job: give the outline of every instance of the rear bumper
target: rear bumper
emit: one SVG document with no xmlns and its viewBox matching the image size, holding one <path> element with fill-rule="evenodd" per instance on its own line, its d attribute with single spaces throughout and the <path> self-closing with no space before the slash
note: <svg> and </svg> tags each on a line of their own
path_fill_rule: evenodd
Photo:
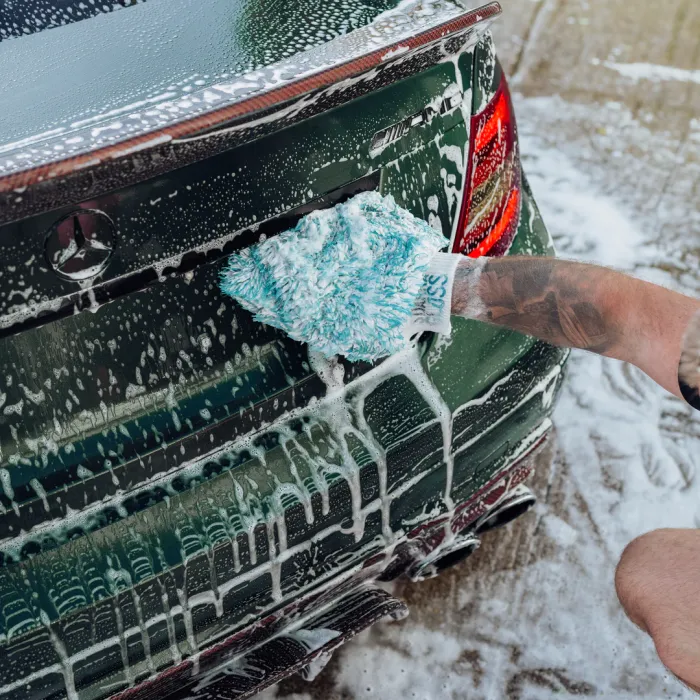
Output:
<svg viewBox="0 0 700 700">
<path fill-rule="evenodd" d="M 286 526 L 290 535 L 286 550 L 234 574 L 234 566 L 225 566 L 231 555 L 231 542 L 214 547 L 209 556 L 192 556 L 181 569 L 137 585 L 118 599 L 125 621 L 138 619 L 131 609 L 135 603 L 159 606 L 171 587 L 186 589 L 190 595 L 187 610 L 171 602 L 169 610 L 140 610 L 145 621 L 95 646 L 77 650 L 31 674 L 31 678 L 15 676 L 26 668 L 23 663 L 10 663 L 21 649 L 33 650 L 49 644 L 46 659 L 54 656 L 44 628 L 5 647 L 0 655 L 1 676 L 0 698 L 16 700 L 58 696 L 68 667 L 88 697 L 107 697 L 121 691 L 128 700 L 162 697 L 177 691 L 173 697 L 185 697 L 207 675 L 207 687 L 217 688 L 211 677 L 269 640 L 330 609 L 347 594 L 377 578 L 398 575 L 454 535 L 469 529 L 483 513 L 525 478 L 531 469 L 530 456 L 546 437 L 551 425 L 549 417 L 562 381 L 566 352 L 537 343 L 500 381 L 454 414 L 452 510 L 445 508 L 444 494 L 447 471 L 439 425 L 433 424 L 387 456 L 385 495 L 382 490 L 379 465 L 371 463 L 360 469 L 358 478 L 365 524 L 363 536 L 357 540 L 347 519 L 333 524 L 331 512 L 323 516 L 320 494 L 311 500 L 320 522 L 304 533 L 303 508 L 298 504 L 286 510 Z M 329 501 L 348 513 L 349 483 L 339 478 L 329 489 Z M 125 638 L 129 647 L 130 673 L 113 670 Z M 103 616 L 108 608 L 96 606 L 80 613 L 80 625 L 90 624 L 88 618 Z M 272 581 L 273 567 L 278 567 L 284 603 L 275 600 Z M 277 665 L 272 678 L 261 677 L 253 692 L 286 675 Z M 150 666 L 158 672 L 155 678 L 127 691 L 128 679 L 147 679 Z M 169 616 L 177 642 L 163 635 L 164 616 Z M 381 515 L 388 510 L 392 541 L 387 541 Z M 142 639 L 148 634 L 151 659 L 146 659 Z M 69 618 L 60 622 L 62 630 L 77 623 Z M 173 642 L 177 644 L 181 663 L 172 654 Z M 216 577 L 216 591 L 211 591 L 211 576 Z M 298 665 L 298 659 L 288 669 L 291 673 Z"/>
<path fill-rule="evenodd" d="M 334 608 L 355 590 L 354 595 L 373 580 L 398 576 L 442 546 L 445 540 L 470 530 L 479 518 L 528 476 L 533 466 L 533 456 L 547 439 L 551 425 L 549 416 L 561 384 L 566 352 L 539 343 L 490 390 L 455 414 L 454 510 L 440 513 L 446 473 L 440 437 L 430 428 L 403 450 L 390 456 L 387 464 L 392 527 L 396 530 L 396 540 L 389 546 L 382 545 L 380 528 L 356 545 L 339 552 L 333 544 L 331 557 L 340 566 L 323 581 L 318 579 L 312 587 L 303 586 L 303 571 L 298 567 L 298 596 L 294 601 L 200 652 L 196 659 L 188 659 L 178 668 L 172 668 L 141 688 L 129 691 L 120 697 L 136 700 L 155 697 L 185 698 L 206 677 L 206 688 L 213 696 L 230 681 L 223 670 L 239 666 L 234 661 L 250 654 L 271 639 L 308 625 L 306 621 Z M 276 665 L 274 674 L 260 676 L 254 688 L 246 685 L 245 697 L 297 670 L 300 664 L 296 661 L 285 670 Z M 423 460 L 423 469 L 419 474 L 406 471 L 406 454 L 412 450 L 425 451 L 435 458 Z M 361 489 L 366 492 L 372 488 L 374 466 L 368 466 L 361 473 Z M 324 538 L 315 536 L 312 547 L 322 551 Z M 347 636 L 345 628 L 330 626 L 341 638 Z M 375 512 L 371 501 L 364 506 L 368 512 Z M 285 588 L 292 589 L 291 581 L 287 580 Z M 285 563 L 296 561 L 291 555 Z"/>
</svg>

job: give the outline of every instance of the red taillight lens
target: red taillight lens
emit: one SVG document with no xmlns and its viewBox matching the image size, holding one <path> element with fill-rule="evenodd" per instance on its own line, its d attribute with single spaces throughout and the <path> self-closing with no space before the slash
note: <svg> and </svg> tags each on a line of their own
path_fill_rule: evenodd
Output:
<svg viewBox="0 0 700 700">
<path fill-rule="evenodd" d="M 483 111 L 472 118 L 470 150 L 466 186 L 453 252 L 463 253 L 472 257 L 503 255 L 507 252 L 516 234 L 521 212 L 521 172 L 516 125 L 509 89 L 504 75 L 495 97 Z"/>
</svg>

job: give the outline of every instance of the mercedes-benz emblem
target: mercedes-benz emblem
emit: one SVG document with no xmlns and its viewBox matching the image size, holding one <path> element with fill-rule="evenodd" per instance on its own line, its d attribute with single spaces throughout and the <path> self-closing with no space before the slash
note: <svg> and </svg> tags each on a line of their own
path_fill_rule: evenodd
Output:
<svg viewBox="0 0 700 700">
<path fill-rule="evenodd" d="M 46 259 L 51 268 L 59 275 L 67 279 L 78 281 L 89 279 L 97 275 L 105 269 L 116 247 L 116 228 L 111 219 L 102 211 L 90 209 L 78 209 L 59 219 L 47 232 L 45 244 Z"/>
</svg>

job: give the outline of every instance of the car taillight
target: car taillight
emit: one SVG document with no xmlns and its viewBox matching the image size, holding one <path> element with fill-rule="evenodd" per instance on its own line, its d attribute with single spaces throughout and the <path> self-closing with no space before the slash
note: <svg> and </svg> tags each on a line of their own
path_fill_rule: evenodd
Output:
<svg viewBox="0 0 700 700">
<path fill-rule="evenodd" d="M 494 98 L 484 110 L 472 118 L 467 177 L 457 233 L 453 251 L 474 257 L 503 255 L 507 252 L 517 232 L 521 209 L 521 171 L 516 123 L 509 89 L 504 75 Z"/>
</svg>

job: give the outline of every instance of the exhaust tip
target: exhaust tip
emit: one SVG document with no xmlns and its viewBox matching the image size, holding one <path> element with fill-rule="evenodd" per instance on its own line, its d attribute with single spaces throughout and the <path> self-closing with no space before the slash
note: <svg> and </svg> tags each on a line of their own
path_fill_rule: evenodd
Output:
<svg viewBox="0 0 700 700">
<path fill-rule="evenodd" d="M 529 511 L 536 505 L 536 498 L 529 488 L 521 485 L 515 488 L 500 504 L 480 518 L 475 528 L 475 532 L 480 535 L 493 530 L 503 527 Z"/>
<path fill-rule="evenodd" d="M 437 577 L 441 572 L 462 562 L 474 553 L 480 545 L 480 541 L 472 531 L 458 536 L 447 545 L 439 547 L 424 559 L 413 566 L 407 573 L 409 579 L 413 582 L 418 582 Z"/>
</svg>

